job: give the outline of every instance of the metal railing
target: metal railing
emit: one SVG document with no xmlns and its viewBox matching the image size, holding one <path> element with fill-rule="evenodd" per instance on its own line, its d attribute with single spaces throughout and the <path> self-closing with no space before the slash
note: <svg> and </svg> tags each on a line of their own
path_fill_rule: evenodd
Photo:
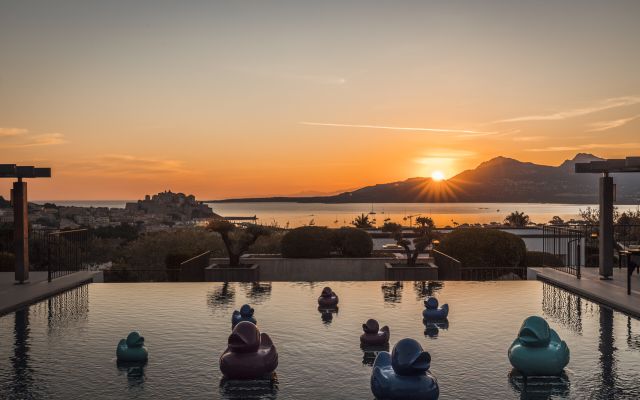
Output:
<svg viewBox="0 0 640 400">
<path fill-rule="evenodd" d="M 191 281 L 201 282 L 205 280 L 205 268 L 209 266 L 211 255 L 211 251 L 207 251 L 181 263 L 179 267 L 179 281 L 184 282 L 193 282 Z"/>
<path fill-rule="evenodd" d="M 583 230 L 565 226 L 543 226 L 543 243 L 542 266 L 556 269 L 570 274 L 580 278 L 581 274 L 581 266 L 585 263 L 581 252 L 584 245 L 585 232 Z"/>
<path fill-rule="evenodd" d="M 32 231 L 30 234 L 30 263 L 35 270 L 39 269 L 48 271 L 48 281 L 68 274 L 86 269 L 85 264 L 90 236 L 88 229 L 78 229 L 80 230 L 60 231 Z"/>
<path fill-rule="evenodd" d="M 438 266 L 438 280 L 461 280 L 462 276 L 461 271 L 462 266 L 460 261 L 446 254 L 434 249 L 431 253 L 434 259 L 435 264 Z"/>
</svg>

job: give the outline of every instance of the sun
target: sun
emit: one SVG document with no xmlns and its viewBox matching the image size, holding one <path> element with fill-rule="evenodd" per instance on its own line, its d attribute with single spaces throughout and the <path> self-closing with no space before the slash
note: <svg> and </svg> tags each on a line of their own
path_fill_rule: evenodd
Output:
<svg viewBox="0 0 640 400">
<path fill-rule="evenodd" d="M 441 181 L 445 179 L 444 173 L 442 171 L 436 170 L 438 171 L 434 171 L 431 176 L 434 181 Z"/>
</svg>

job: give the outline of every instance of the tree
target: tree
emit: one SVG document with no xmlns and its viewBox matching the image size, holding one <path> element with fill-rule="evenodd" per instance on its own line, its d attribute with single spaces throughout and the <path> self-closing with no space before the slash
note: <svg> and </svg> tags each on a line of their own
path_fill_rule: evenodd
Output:
<svg viewBox="0 0 640 400">
<path fill-rule="evenodd" d="M 565 222 L 561 217 L 557 216 L 553 216 L 551 220 L 550 219 L 549 224 L 554 225 L 565 225 Z"/>
<path fill-rule="evenodd" d="M 515 211 L 507 216 L 504 221 L 505 225 L 513 227 L 523 227 L 527 226 L 530 222 L 530 217 L 523 212 Z"/>
<path fill-rule="evenodd" d="M 368 216 L 363 213 L 360 216 L 356 216 L 354 220 L 353 220 L 351 224 L 357 228 L 362 229 L 368 229 L 373 228 L 373 226 Z"/>
<path fill-rule="evenodd" d="M 589 225 L 599 225 L 600 215 L 599 209 L 590 207 L 587 207 L 585 210 L 579 209 L 579 213 L 581 218 Z M 614 207 L 613 213 L 613 217 L 614 221 L 618 221 L 620 215 L 617 207 Z"/>
<path fill-rule="evenodd" d="M 404 249 L 407 259 L 407 266 L 415 266 L 420 253 L 423 253 L 430 243 L 432 242 L 434 235 L 432 230 L 433 222 L 430 218 L 426 217 L 429 221 L 425 221 L 420 227 L 414 230 L 418 236 L 412 241 L 404 238 L 401 224 L 387 222 L 382 226 L 382 231 L 392 233 L 396 243 Z M 414 250 L 410 248 L 412 242 L 414 246 Z"/>
<path fill-rule="evenodd" d="M 234 224 L 225 220 L 212 220 L 206 228 L 217 233 L 221 236 L 227 251 L 230 266 L 240 266 L 240 258 L 257 239 L 262 236 L 266 236 L 270 234 L 270 230 L 260 225 L 250 224 L 243 228 L 239 228 Z"/>
</svg>

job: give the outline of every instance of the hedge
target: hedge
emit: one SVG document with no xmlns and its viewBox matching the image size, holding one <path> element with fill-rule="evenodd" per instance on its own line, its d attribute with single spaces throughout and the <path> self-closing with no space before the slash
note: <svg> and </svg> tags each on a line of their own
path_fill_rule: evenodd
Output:
<svg viewBox="0 0 640 400">
<path fill-rule="evenodd" d="M 293 229 L 287 232 L 282 239 L 281 246 L 281 252 L 283 257 L 290 258 L 322 258 L 331 256 L 331 252 L 336 252 L 343 256 L 350 257 L 366 257 L 370 256 L 373 250 L 373 241 L 368 233 L 360 229 L 347 227 L 336 229 L 331 229 L 324 227 L 307 226 Z"/>
<path fill-rule="evenodd" d="M 370 256 L 373 250 L 373 242 L 371 236 L 366 231 L 356 228 L 345 227 L 334 230 L 334 246 L 343 256 L 350 257 L 366 257 Z"/>
<path fill-rule="evenodd" d="M 472 268 L 514 268 L 526 265 L 526 247 L 523 240 L 517 236 L 497 229 L 477 228 L 466 228 L 455 230 L 445 235 L 440 244 L 438 250 L 460 261 L 463 267 Z"/>
<path fill-rule="evenodd" d="M 332 237 L 331 230 L 325 227 L 307 226 L 293 229 L 287 232 L 282 239 L 281 246 L 282 256 L 289 258 L 321 258 L 330 256 L 332 248 Z"/>
</svg>

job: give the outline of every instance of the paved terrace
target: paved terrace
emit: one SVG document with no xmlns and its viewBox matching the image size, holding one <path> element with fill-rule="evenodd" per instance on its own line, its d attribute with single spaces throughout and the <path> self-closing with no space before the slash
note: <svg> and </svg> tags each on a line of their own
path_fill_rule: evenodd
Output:
<svg viewBox="0 0 640 400">
<path fill-rule="evenodd" d="M 30 279 L 28 283 L 20 284 L 16 284 L 14 280 L 15 273 L 11 272 L 0 272 L 0 316 L 9 313 L 26 306 L 86 283 L 91 282 L 99 276 L 101 272 L 91 271 L 81 271 L 72 273 L 68 275 L 53 279 L 50 284 L 47 280 L 47 272 L 30 272 Z"/>
<path fill-rule="evenodd" d="M 614 266 L 614 274 L 612 280 L 600 280 L 598 272 L 598 268 L 581 268 L 582 278 L 578 279 L 573 275 L 550 268 L 530 268 L 529 270 L 537 275 L 537 279 L 545 281 L 586 298 L 640 319 L 640 276 L 635 272 L 631 277 L 631 295 L 627 295 L 627 272 L 626 268 L 619 269 Z"/>
</svg>

